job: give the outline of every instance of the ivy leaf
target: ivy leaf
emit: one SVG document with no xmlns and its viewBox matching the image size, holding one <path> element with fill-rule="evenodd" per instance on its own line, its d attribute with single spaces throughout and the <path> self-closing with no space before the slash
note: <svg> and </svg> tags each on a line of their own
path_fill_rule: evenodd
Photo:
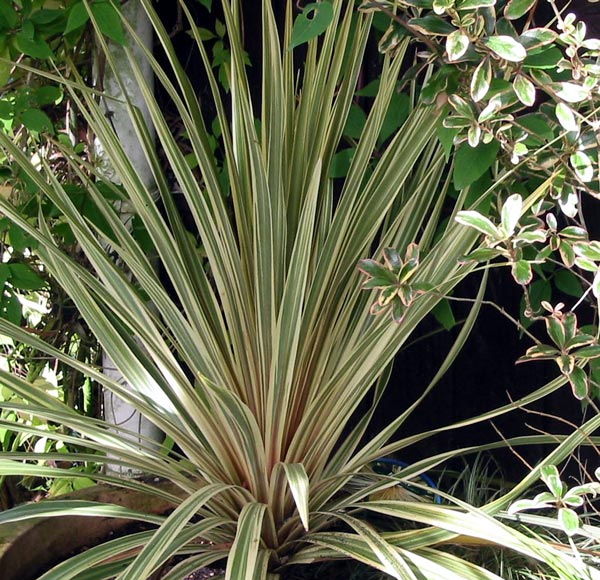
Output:
<svg viewBox="0 0 600 580">
<path fill-rule="evenodd" d="M 519 100 L 525 105 L 529 107 L 533 106 L 535 102 L 536 90 L 532 82 L 528 78 L 521 74 L 517 74 L 513 83 L 513 88 Z"/>
<path fill-rule="evenodd" d="M 501 35 L 490 37 L 483 42 L 498 56 L 511 62 L 521 62 L 526 58 L 527 54 L 525 48 L 515 39 L 509 36 Z"/>
<path fill-rule="evenodd" d="M 574 114 L 570 107 L 562 102 L 558 102 L 555 109 L 555 114 L 559 122 L 563 128 L 567 131 L 579 131 L 579 126 Z"/>
<path fill-rule="evenodd" d="M 577 175 L 582 182 L 587 183 L 593 180 L 594 174 L 594 170 L 592 162 L 585 152 L 581 151 L 578 151 L 570 156 L 570 162 Z"/>
<path fill-rule="evenodd" d="M 298 46 L 308 42 L 323 33 L 331 23 L 333 19 L 333 6 L 327 1 L 316 3 L 312 3 L 305 6 L 303 11 L 296 19 L 294 23 L 289 49 L 291 50 Z"/>
<path fill-rule="evenodd" d="M 492 69 L 490 60 L 486 57 L 477 67 L 472 77 L 470 89 L 472 98 L 474 102 L 478 102 L 483 99 L 489 90 L 492 76 Z"/>
<path fill-rule="evenodd" d="M 109 2 L 100 1 L 91 5 L 91 10 L 100 32 L 121 46 L 125 45 L 126 41 L 119 13 L 115 6 Z"/>
<path fill-rule="evenodd" d="M 449 61 L 453 62 L 458 60 L 467 52 L 470 42 L 468 36 L 460 30 L 456 30 L 447 37 L 445 45 Z"/>
<path fill-rule="evenodd" d="M 506 19 L 511 20 L 515 20 L 521 17 L 527 13 L 535 3 L 538 0 L 509 0 L 504 10 L 504 15 Z"/>
</svg>

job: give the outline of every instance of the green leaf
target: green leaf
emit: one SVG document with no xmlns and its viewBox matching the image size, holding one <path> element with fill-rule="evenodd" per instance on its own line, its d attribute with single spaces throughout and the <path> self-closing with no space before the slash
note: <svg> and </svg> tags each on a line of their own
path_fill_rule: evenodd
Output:
<svg viewBox="0 0 600 580">
<path fill-rule="evenodd" d="M 318 3 L 312 3 L 305 6 L 302 13 L 297 17 L 294 23 L 289 49 L 294 49 L 294 48 L 310 41 L 326 31 L 333 19 L 333 6 L 327 1 L 323 1 Z"/>
<path fill-rule="evenodd" d="M 527 50 L 550 44 L 557 38 L 557 34 L 553 30 L 546 28 L 533 28 L 528 30 L 519 36 L 519 41 Z M 530 58 L 531 55 L 527 57 Z"/>
<path fill-rule="evenodd" d="M 545 319 L 547 333 L 556 345 L 561 349 L 564 345 L 566 340 L 566 336 L 564 327 L 562 323 L 555 318 L 551 316 L 547 316 Z"/>
<path fill-rule="evenodd" d="M 459 223 L 471 227 L 484 234 L 493 240 L 498 240 L 502 239 L 502 235 L 498 228 L 485 216 L 476 211 L 471 210 L 459 211 L 455 219 Z"/>
<path fill-rule="evenodd" d="M 16 44 L 20 51 L 27 55 L 37 59 L 45 60 L 54 56 L 53 52 L 47 42 L 41 39 L 35 39 L 29 38 L 27 34 L 21 32 L 16 35 Z"/>
<path fill-rule="evenodd" d="M 579 519 L 577 514 L 574 510 L 567 508 L 560 508 L 558 512 L 558 520 L 562 528 L 567 535 L 571 536 L 575 534 L 579 528 Z"/>
<path fill-rule="evenodd" d="M 386 267 L 375 260 L 369 259 L 359 261 L 358 268 L 362 273 L 375 278 L 379 278 L 388 280 L 390 284 L 395 284 L 397 280 L 395 275 Z"/>
<path fill-rule="evenodd" d="M 594 168 L 591 160 L 586 153 L 582 151 L 578 151 L 570 156 L 570 163 L 580 180 L 585 183 L 592 181 L 594 177 Z"/>
<path fill-rule="evenodd" d="M 559 122 L 564 129 L 568 131 L 579 131 L 579 125 L 571 108 L 563 102 L 559 102 L 556 106 L 555 111 L 556 116 Z"/>
<path fill-rule="evenodd" d="M 62 95 L 62 90 L 58 87 L 49 85 L 40 87 L 35 90 L 34 95 L 36 101 L 39 106 L 51 105 L 60 99 Z"/>
<path fill-rule="evenodd" d="M 46 132 L 52 133 L 54 129 L 52 121 L 44 111 L 37 109 L 29 109 L 22 112 L 20 117 L 23 124 L 27 129 L 41 133 Z"/>
<path fill-rule="evenodd" d="M 555 498 L 559 498 L 562 497 L 564 489 L 564 484 L 562 483 L 558 469 L 555 464 L 541 465 L 540 472 L 540 477 L 549 489 Z"/>
<path fill-rule="evenodd" d="M 492 77 L 492 70 L 491 63 L 489 58 L 484 58 L 480 64 L 477 67 L 471 80 L 470 90 L 473 101 L 478 102 L 485 97 L 489 90 Z"/>
<path fill-rule="evenodd" d="M 13 293 L 7 294 L 6 293 L 0 297 L 0 317 L 16 325 L 20 326 L 22 318 L 22 306 L 17 296 Z"/>
<path fill-rule="evenodd" d="M 528 260 L 519 260 L 511 265 L 511 272 L 514 279 L 518 284 L 522 285 L 526 285 L 530 283 L 532 279 L 533 275 L 531 264 Z"/>
<path fill-rule="evenodd" d="M 513 82 L 513 86 L 515 93 L 520 101 L 525 105 L 529 107 L 533 106 L 535 102 L 536 92 L 535 86 L 533 84 L 528 78 L 521 74 L 518 74 Z"/>
<path fill-rule="evenodd" d="M 592 261 L 600 261 L 600 242 L 595 240 L 588 242 L 580 242 L 573 245 L 574 250 L 577 255 Z"/>
<path fill-rule="evenodd" d="M 600 357 L 600 345 L 590 345 L 577 350 L 572 354 L 578 358 L 586 359 L 590 359 Z"/>
<path fill-rule="evenodd" d="M 5 30 L 10 29 L 15 27 L 18 21 L 17 11 L 12 3 L 7 0 L 0 0 L 0 30 Z"/>
<path fill-rule="evenodd" d="M 27 265 L 18 263 L 9 263 L 10 275 L 10 282 L 13 287 L 22 290 L 40 290 L 46 286 L 46 282 Z"/>
<path fill-rule="evenodd" d="M 88 22 L 90 17 L 88 12 L 83 2 L 79 2 L 74 4 L 70 10 L 66 26 L 64 32 L 65 35 L 78 29 L 83 26 Z"/>
<path fill-rule="evenodd" d="M 578 367 L 575 367 L 572 372 L 568 375 L 568 379 L 572 389 L 573 394 L 578 400 L 582 400 L 586 398 L 588 394 L 589 388 L 589 383 L 587 375 L 584 370 Z"/>
<path fill-rule="evenodd" d="M 583 292 L 583 287 L 578 277 L 572 272 L 568 270 L 559 270 L 554 276 L 553 280 L 557 288 L 562 292 L 570 296 L 578 298 L 582 296 Z"/>
<path fill-rule="evenodd" d="M 504 16 L 509 20 L 515 20 L 520 18 L 528 12 L 532 8 L 536 1 L 537 0 L 509 0 L 505 7 L 504 12 Z"/>
<path fill-rule="evenodd" d="M 488 7 L 492 7 L 496 5 L 496 0 L 465 0 L 460 2 L 456 5 L 457 10 L 471 10 Z"/>
<path fill-rule="evenodd" d="M 499 142 L 495 140 L 487 144 L 481 144 L 475 148 L 470 147 L 467 143 L 463 144 L 457 149 L 453 171 L 453 182 L 455 189 L 460 190 L 475 182 L 478 179 L 490 168 L 496 159 L 500 148 Z"/>
<path fill-rule="evenodd" d="M 432 311 L 432 313 L 437 321 L 442 325 L 445 330 L 451 330 L 456 324 L 456 320 L 453 313 L 450 303 L 447 299 L 443 299 L 436 305 Z"/>
<path fill-rule="evenodd" d="M 567 102 L 572 103 L 577 103 L 586 99 L 589 95 L 589 90 L 581 85 L 569 82 L 563 82 L 558 84 L 556 92 L 557 96 Z"/>
<path fill-rule="evenodd" d="M 429 14 L 425 16 L 417 18 L 413 18 L 409 20 L 409 25 L 425 35 L 432 35 L 447 36 L 456 31 L 456 28 L 445 19 L 433 14 Z"/>
<path fill-rule="evenodd" d="M 487 38 L 484 42 L 495 54 L 502 58 L 511 62 L 521 62 L 526 58 L 527 54 L 525 48 L 516 40 L 510 36 L 501 35 Z"/>
<path fill-rule="evenodd" d="M 465 54 L 469 47 L 470 43 L 468 36 L 461 30 L 456 30 L 447 37 L 445 46 L 449 61 L 453 62 L 458 60 Z"/>
<path fill-rule="evenodd" d="M 512 236 L 514 232 L 522 213 L 523 203 L 522 197 L 518 194 L 513 194 L 507 198 L 502 207 L 501 214 L 501 219 L 502 229 L 506 237 Z"/>
<path fill-rule="evenodd" d="M 118 10 L 111 2 L 105 1 L 96 2 L 91 5 L 91 10 L 100 32 L 121 46 L 126 45 L 126 40 L 120 16 Z"/>
</svg>

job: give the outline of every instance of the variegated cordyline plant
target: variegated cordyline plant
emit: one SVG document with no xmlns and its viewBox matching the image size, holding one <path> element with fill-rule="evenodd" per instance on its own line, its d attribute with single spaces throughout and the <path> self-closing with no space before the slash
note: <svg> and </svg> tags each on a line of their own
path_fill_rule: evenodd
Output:
<svg viewBox="0 0 600 580">
<path fill-rule="evenodd" d="M 468 421 L 396 440 L 392 437 L 447 369 L 469 333 L 482 299 L 485 279 L 459 337 L 428 389 L 369 441 L 363 437 L 382 395 L 393 357 L 440 300 L 474 269 L 458 259 L 476 247 L 478 233 L 452 220 L 442 225 L 442 207 L 447 211 L 445 159 L 434 133 L 439 111 L 415 100 L 405 123 L 374 160 L 374 148 L 402 69 L 407 41 L 383 59 L 379 89 L 340 191 L 335 193 L 330 169 L 351 107 L 373 16 L 356 10 L 352 2 L 333 0 L 331 21 L 321 36 L 310 40 L 303 64 L 298 70 L 291 45 L 293 4 L 290 0 L 283 29 L 278 29 L 269 0 L 262 1 L 262 91 L 258 100 L 251 95 L 244 62 L 240 0 L 222 0 L 230 52 L 230 94 L 223 96 L 196 28 L 191 26 L 208 77 L 221 131 L 228 180 L 220 179 L 202 109 L 150 0 L 142 0 L 170 66 L 165 71 L 146 50 L 157 80 L 174 102 L 198 162 L 198 173 L 191 170 L 133 56 L 131 63 L 151 115 L 151 122 L 198 231 L 203 253 L 183 224 L 149 130 L 137 108 L 125 102 L 156 182 L 149 188 L 138 175 L 91 88 L 75 76 L 54 75 L 107 152 L 120 183 L 108 198 L 97 183 L 103 179 L 100 169 L 71 152 L 66 158 L 108 227 L 98 228 L 80 214 L 42 154 L 35 164 L 8 135 L 0 133 L 0 146 L 39 191 L 40 202 L 49 198 L 76 236 L 85 260 L 74 260 L 62 250 L 43 218 L 34 225 L 4 200 L 1 211 L 37 241 L 36 250 L 48 271 L 74 301 L 83 318 L 133 390 L 2 319 L 0 331 L 70 365 L 136 407 L 175 444 L 163 449 L 150 441 L 138 442 L 106 421 L 84 417 L 19 377 L 2 371 L 2 383 L 29 403 L 6 402 L 7 408 L 60 423 L 66 430 L 48 434 L 82 450 L 59 459 L 119 464 L 175 484 L 175 494 L 146 478 L 138 480 L 97 473 L 95 480 L 171 500 L 176 509 L 166 516 L 152 516 L 116 506 L 75 500 L 42 501 L 0 513 L 0 523 L 68 514 L 125 517 L 156 524 L 156 528 L 104 543 L 68 559 L 41 576 L 43 580 L 102 578 L 145 580 L 174 555 L 186 556 L 164 578 L 178 580 L 193 570 L 219 562 L 228 580 L 283 578 L 293 566 L 331 559 L 353 559 L 400 579 L 491 579 L 500 577 L 445 550 L 446 545 L 464 542 L 494 544 L 544 563 L 561 578 L 599 578 L 600 573 L 565 552 L 495 517 L 538 476 L 535 471 L 507 495 L 478 509 L 437 491 L 443 502 L 417 501 L 410 493 L 394 500 L 378 493 L 414 478 L 453 455 L 425 457 L 393 478 L 372 474 L 371 463 L 441 432 L 488 419 L 539 398 L 563 385 L 560 378 L 520 401 Z M 372 313 L 373 296 L 360 287 L 365 278 L 356 265 L 367 255 L 383 255 L 398 278 L 402 304 L 394 306 L 384 294 L 376 309 L 389 305 L 401 325 Z M 45 453 L 6 453 L 0 461 L 0 473 L 77 477 L 77 473 L 44 465 L 58 455 Z M 162 274 L 117 215 L 112 197 L 127 202 L 150 236 Z M 598 418 L 561 442 L 545 463 L 557 463 L 594 432 Z M 379 270 L 375 262 L 362 262 L 362 270 L 374 279 Z M 351 420 L 360 402 L 368 406 L 360 420 Z M 450 212 L 462 211 L 466 194 L 462 192 Z M 544 185 L 523 203 L 526 208 L 543 192 Z M 107 67 L 114 66 L 110 51 L 106 50 Z M 27 431 L 29 426 L 2 425 Z"/>
</svg>

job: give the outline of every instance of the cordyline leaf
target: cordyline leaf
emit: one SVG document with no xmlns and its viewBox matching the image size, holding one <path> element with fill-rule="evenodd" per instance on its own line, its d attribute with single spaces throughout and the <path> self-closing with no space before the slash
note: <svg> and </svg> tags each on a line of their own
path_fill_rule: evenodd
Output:
<svg viewBox="0 0 600 580">
<path fill-rule="evenodd" d="M 483 42 L 498 56 L 511 62 L 521 62 L 526 58 L 527 54 L 525 48 L 515 39 L 509 36 L 501 35 L 490 37 Z"/>
<path fill-rule="evenodd" d="M 286 474 L 289 485 L 303 525 L 305 530 L 309 531 L 309 499 L 310 483 L 305 469 L 303 465 L 298 463 L 294 464 L 282 463 L 282 466 Z"/>
<path fill-rule="evenodd" d="M 514 279 L 518 284 L 522 285 L 526 285 L 530 283 L 533 277 L 533 274 L 531 264 L 528 260 L 519 260 L 511 265 L 511 272 Z"/>
<path fill-rule="evenodd" d="M 246 503 L 242 509 L 239 516 L 236 536 L 227 560 L 226 575 L 226 580 L 255 580 L 254 571 L 259 556 L 261 532 L 267 508 L 266 504 L 254 503 Z"/>
<path fill-rule="evenodd" d="M 506 19 L 511 20 L 515 20 L 526 14 L 531 8 L 535 4 L 536 0 L 509 0 L 505 7 L 504 11 L 504 15 Z"/>
<path fill-rule="evenodd" d="M 232 487 L 224 484 L 210 484 L 190 495 L 166 519 L 134 561 L 117 580 L 135 580 L 149 577 L 156 568 L 173 554 L 171 546 L 183 529 L 194 515 L 213 497 Z"/>
<path fill-rule="evenodd" d="M 577 399 L 582 400 L 586 398 L 588 394 L 588 386 L 589 380 L 587 375 L 584 370 L 578 367 L 575 367 L 572 372 L 568 375 L 568 379 L 572 389 L 574 395 Z"/>
<path fill-rule="evenodd" d="M 66 515 L 75 515 L 99 517 L 110 517 L 132 519 L 161 525 L 165 517 L 156 516 L 128 509 L 117 505 L 78 500 L 55 500 L 51 502 L 41 502 L 22 505 L 0 512 L 0 525 L 30 519 L 44 517 L 60 517 Z"/>
<path fill-rule="evenodd" d="M 594 168 L 591 159 L 582 151 L 578 151 L 570 156 L 570 163 L 576 174 L 582 182 L 587 183 L 593 180 L 594 176 Z"/>
<path fill-rule="evenodd" d="M 458 60 L 467 52 L 470 42 L 468 36 L 461 30 L 456 30 L 447 37 L 445 46 L 449 61 L 453 62 Z"/>
<path fill-rule="evenodd" d="M 567 535 L 571 536 L 575 534 L 579 528 L 579 519 L 577 514 L 574 510 L 567 508 L 560 508 L 558 512 L 558 520 L 562 528 Z"/>
<path fill-rule="evenodd" d="M 481 63 L 477 67 L 472 78 L 470 88 L 471 94 L 473 101 L 478 102 L 483 99 L 488 92 L 490 86 L 492 75 L 492 66 L 489 58 L 484 58 Z"/>
<path fill-rule="evenodd" d="M 518 194 L 513 194 L 507 198 L 502 207 L 501 214 L 501 218 L 502 230 L 506 237 L 512 236 L 514 232 L 522 213 L 523 205 L 522 197 Z"/>
<path fill-rule="evenodd" d="M 458 223 L 471 227 L 484 234 L 493 240 L 501 240 L 503 237 L 499 230 L 489 219 L 478 212 L 473 210 L 468 210 L 464 211 L 460 211 L 457 215 L 455 219 Z"/>
<path fill-rule="evenodd" d="M 513 88 L 519 100 L 525 105 L 530 107 L 535 104 L 536 90 L 534 85 L 528 78 L 521 74 L 518 74 L 513 82 Z"/>
<path fill-rule="evenodd" d="M 377 557 L 383 566 L 384 570 L 398 580 L 417 580 L 417 578 L 408 565 L 396 550 L 393 545 L 389 544 L 376 530 L 362 520 L 348 515 L 340 514 L 336 514 L 336 517 L 340 519 L 353 528 L 356 533 L 366 542 Z"/>
</svg>

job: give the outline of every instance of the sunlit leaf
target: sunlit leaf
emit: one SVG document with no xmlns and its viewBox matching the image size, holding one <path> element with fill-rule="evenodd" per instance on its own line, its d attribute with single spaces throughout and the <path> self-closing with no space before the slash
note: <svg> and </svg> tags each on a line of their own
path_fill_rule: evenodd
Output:
<svg viewBox="0 0 600 580">
<path fill-rule="evenodd" d="M 509 36 L 502 35 L 490 37 L 483 42 L 498 56 L 506 60 L 513 62 L 521 62 L 526 58 L 527 54 L 525 48 L 516 40 Z"/>
<path fill-rule="evenodd" d="M 458 213 L 455 219 L 460 224 L 475 228 L 478 231 L 493 239 L 501 239 L 502 237 L 500 232 L 496 226 L 485 216 L 473 210 L 466 210 Z"/>
<path fill-rule="evenodd" d="M 453 62 L 458 60 L 465 54 L 469 47 L 470 42 L 468 36 L 461 30 L 456 30 L 447 37 L 445 46 L 449 61 Z"/>
<path fill-rule="evenodd" d="M 528 78 L 521 74 L 520 74 L 515 77 L 512 85 L 517 96 L 522 103 L 527 106 L 533 106 L 535 102 L 536 92 L 534 85 Z"/>
<path fill-rule="evenodd" d="M 594 168 L 591 160 L 585 152 L 581 151 L 578 151 L 573 154 L 569 158 L 571 165 L 582 182 L 587 183 L 593 180 L 594 176 Z"/>
<path fill-rule="evenodd" d="M 521 17 L 527 13 L 532 7 L 535 4 L 536 0 L 509 0 L 504 9 L 504 17 L 510 20 L 515 20 Z"/>
<path fill-rule="evenodd" d="M 470 87 L 472 99 L 477 102 L 484 98 L 488 91 L 490 86 L 492 75 L 492 69 L 490 60 L 488 58 L 484 58 L 474 71 Z"/>
</svg>

